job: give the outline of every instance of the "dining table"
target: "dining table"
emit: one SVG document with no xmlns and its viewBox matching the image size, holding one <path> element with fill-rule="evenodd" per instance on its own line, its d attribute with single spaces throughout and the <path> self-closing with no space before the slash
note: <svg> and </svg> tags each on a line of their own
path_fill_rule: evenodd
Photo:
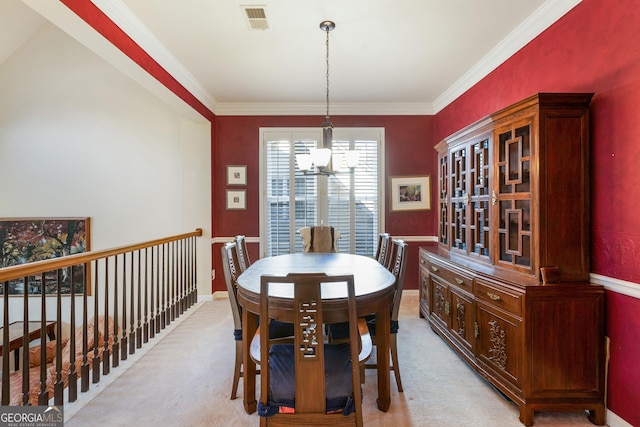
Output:
<svg viewBox="0 0 640 427">
<path fill-rule="evenodd" d="M 389 358 L 390 326 L 390 310 L 395 290 L 395 276 L 379 262 L 371 257 L 360 255 L 341 253 L 295 253 L 261 258 L 250 265 L 237 279 L 237 294 L 238 302 L 242 308 L 243 366 L 243 396 L 245 411 L 250 414 L 256 411 L 256 380 L 257 368 L 250 355 L 250 344 L 258 325 L 258 315 L 260 311 L 260 281 L 262 275 L 285 276 L 290 273 L 324 273 L 328 275 L 354 275 L 356 306 L 358 318 L 375 313 L 376 321 L 376 344 L 378 395 L 376 402 L 379 410 L 387 412 L 390 406 L 390 365 Z M 329 283 L 321 287 L 324 323 L 336 323 L 348 321 L 347 294 L 343 286 L 332 287 Z M 279 313 L 278 320 L 292 322 L 294 318 L 293 295 L 293 283 L 271 288 L 269 292 L 272 302 Z"/>
</svg>

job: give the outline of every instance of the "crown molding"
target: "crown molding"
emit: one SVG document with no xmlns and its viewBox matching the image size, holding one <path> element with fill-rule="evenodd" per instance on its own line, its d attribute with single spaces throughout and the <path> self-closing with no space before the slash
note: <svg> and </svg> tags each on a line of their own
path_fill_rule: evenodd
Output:
<svg viewBox="0 0 640 427">
<path fill-rule="evenodd" d="M 548 0 L 497 45 L 484 57 L 451 86 L 444 91 L 434 102 L 412 103 L 393 102 L 389 103 L 337 103 L 331 105 L 332 115 L 433 115 L 440 111 L 477 83 L 583 0 Z M 223 103 L 217 101 L 184 67 L 131 11 L 121 0 L 91 0 L 97 6 L 193 95 L 216 115 L 224 116 L 237 115 L 242 116 L 283 115 L 324 115 L 326 106 L 319 103 Z"/>
<path fill-rule="evenodd" d="M 157 38 L 137 17 L 121 0 L 90 0 L 115 23 L 161 66 L 196 98 L 210 110 L 214 112 L 216 101 L 212 96 L 187 70 L 166 48 Z"/>
<path fill-rule="evenodd" d="M 548 0 L 517 27 L 485 56 L 433 102 L 435 113 L 440 111 L 502 64 L 509 58 L 558 20 L 583 0 Z"/>
<path fill-rule="evenodd" d="M 324 116 L 326 112 L 326 104 L 320 103 L 217 103 L 214 112 L 217 116 L 261 116 L 266 115 L 270 116 L 313 115 Z M 330 115 L 430 115 L 434 114 L 433 104 L 427 102 L 421 103 L 403 103 L 399 102 L 379 103 L 331 103 Z"/>
</svg>

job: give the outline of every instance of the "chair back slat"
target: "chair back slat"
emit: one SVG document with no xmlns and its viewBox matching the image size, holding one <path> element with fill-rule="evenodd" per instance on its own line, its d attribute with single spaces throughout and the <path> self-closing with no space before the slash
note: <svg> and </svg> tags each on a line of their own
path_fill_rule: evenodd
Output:
<svg viewBox="0 0 640 427">
<path fill-rule="evenodd" d="M 391 320 L 397 321 L 398 319 L 399 310 L 404 283 L 406 271 L 408 244 L 402 240 L 393 238 L 391 246 L 392 247 L 389 266 L 390 271 L 394 274 L 396 281 L 394 298 L 392 306 Z"/>
<path fill-rule="evenodd" d="M 238 261 L 238 265 L 240 270 L 240 272 L 244 272 L 251 264 L 247 249 L 246 239 L 244 235 L 237 235 L 234 240 L 236 244 L 236 248 Z"/>
<path fill-rule="evenodd" d="M 321 226 L 305 227 L 298 230 L 302 237 L 305 253 L 314 252 L 325 253 L 334 252 L 338 252 L 338 246 L 337 242 L 340 236 L 339 231 L 332 226 L 324 225 L 319 225 Z"/>
<path fill-rule="evenodd" d="M 389 257 L 389 253 L 391 242 L 391 237 L 389 233 L 380 233 L 378 239 L 378 244 L 375 256 L 375 258 L 381 265 L 387 266 Z"/>
<path fill-rule="evenodd" d="M 241 314 L 240 307 L 237 301 L 237 279 L 240 273 L 238 267 L 238 260 L 235 242 L 227 242 L 222 246 L 221 251 L 223 267 L 226 285 L 234 322 L 234 327 L 236 330 L 241 329 Z"/>
</svg>

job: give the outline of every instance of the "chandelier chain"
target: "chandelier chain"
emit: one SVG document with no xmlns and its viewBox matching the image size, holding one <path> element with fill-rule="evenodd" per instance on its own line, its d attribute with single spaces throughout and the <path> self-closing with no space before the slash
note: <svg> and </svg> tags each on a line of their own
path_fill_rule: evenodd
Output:
<svg viewBox="0 0 640 427">
<path fill-rule="evenodd" d="M 329 87 L 330 83 L 329 76 L 329 33 L 330 29 L 328 27 L 326 30 L 326 115 L 328 118 L 329 114 Z"/>
</svg>

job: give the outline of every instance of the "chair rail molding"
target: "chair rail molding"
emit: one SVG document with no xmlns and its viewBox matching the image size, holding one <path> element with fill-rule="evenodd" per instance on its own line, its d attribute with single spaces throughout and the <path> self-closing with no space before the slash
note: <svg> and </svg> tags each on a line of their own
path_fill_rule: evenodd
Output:
<svg viewBox="0 0 640 427">
<path fill-rule="evenodd" d="M 640 299 L 640 284 L 597 274 L 591 272 L 590 277 L 590 281 L 596 284 L 603 285 L 606 289 L 611 291 L 629 296 Z"/>
</svg>

